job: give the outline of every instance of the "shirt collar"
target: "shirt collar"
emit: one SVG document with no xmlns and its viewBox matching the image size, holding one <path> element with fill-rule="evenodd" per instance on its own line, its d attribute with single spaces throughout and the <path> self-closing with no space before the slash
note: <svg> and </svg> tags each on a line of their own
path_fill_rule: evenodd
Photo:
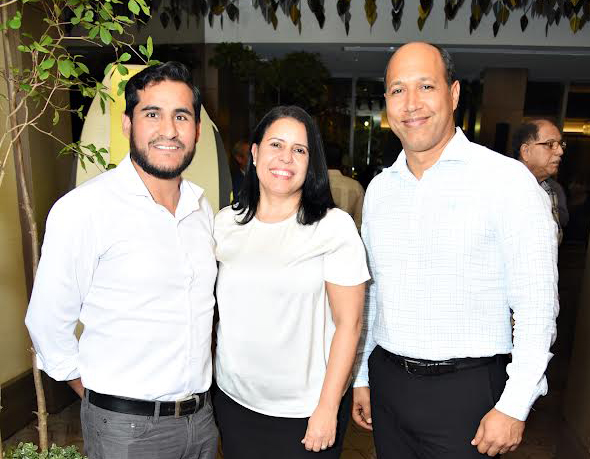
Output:
<svg viewBox="0 0 590 459">
<path fill-rule="evenodd" d="M 433 167 L 438 163 L 456 161 L 467 163 L 470 158 L 468 145 L 469 141 L 459 127 L 455 127 L 455 133 L 449 142 L 445 147 L 440 157 Z M 405 170 L 409 172 L 407 165 L 406 155 L 403 149 L 394 163 L 388 170 L 399 173 Z"/>
<path fill-rule="evenodd" d="M 152 196 L 133 165 L 128 153 L 119 164 L 115 170 L 124 189 L 131 194 L 139 196 L 144 196 L 153 200 Z M 194 211 L 198 211 L 200 207 L 199 200 L 203 194 L 204 190 L 196 185 L 182 178 L 180 185 L 180 199 L 177 207 L 176 214 L 178 218 L 182 218 Z"/>
</svg>

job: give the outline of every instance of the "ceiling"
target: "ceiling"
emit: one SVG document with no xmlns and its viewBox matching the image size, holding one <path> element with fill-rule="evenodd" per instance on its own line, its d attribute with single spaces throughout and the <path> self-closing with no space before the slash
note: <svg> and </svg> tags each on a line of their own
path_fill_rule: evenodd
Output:
<svg viewBox="0 0 590 459">
<path fill-rule="evenodd" d="M 480 79 L 483 69 L 492 67 L 499 68 L 528 68 L 530 81 L 570 81 L 590 83 L 590 48 L 555 48 L 547 47 L 525 48 L 521 47 L 467 46 L 453 45 L 446 47 L 454 59 L 458 78 L 470 80 Z M 250 43 L 254 51 L 262 57 L 269 58 L 278 57 L 290 52 L 303 51 L 318 53 L 333 77 L 382 78 L 385 67 L 393 48 L 386 44 L 358 45 L 328 44 Z"/>
</svg>

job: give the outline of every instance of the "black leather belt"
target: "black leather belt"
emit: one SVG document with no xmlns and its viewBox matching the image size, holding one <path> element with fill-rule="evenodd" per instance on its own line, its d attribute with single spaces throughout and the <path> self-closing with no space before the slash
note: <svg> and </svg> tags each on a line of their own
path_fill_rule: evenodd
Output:
<svg viewBox="0 0 590 459">
<path fill-rule="evenodd" d="M 425 376 L 432 376 L 451 373 L 463 370 L 474 368 L 501 361 L 506 358 L 503 354 L 489 357 L 469 358 L 460 358 L 441 361 L 436 361 L 408 358 L 391 353 L 384 349 L 383 350 L 387 358 L 410 374 Z"/>
<path fill-rule="evenodd" d="M 100 408 L 119 413 L 148 416 L 155 416 L 157 402 L 126 398 L 103 394 L 88 390 L 88 399 L 90 403 Z M 181 401 L 171 402 L 159 402 L 159 416 L 170 416 L 174 415 L 176 417 L 193 414 L 200 410 L 204 405 L 209 391 L 198 394 L 193 394 L 191 397 Z"/>
</svg>

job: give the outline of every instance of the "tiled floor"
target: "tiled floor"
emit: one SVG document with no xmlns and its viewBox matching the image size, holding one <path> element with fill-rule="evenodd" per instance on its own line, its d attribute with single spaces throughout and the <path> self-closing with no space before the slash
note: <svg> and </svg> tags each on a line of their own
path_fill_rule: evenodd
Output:
<svg viewBox="0 0 590 459">
<path fill-rule="evenodd" d="M 584 263 L 584 246 L 561 246 L 559 263 L 561 311 L 558 323 L 558 338 L 553 348 L 555 355 L 548 368 L 548 376 L 550 388 L 549 395 L 538 400 L 528 420 L 524 439 L 520 449 L 503 457 L 509 459 L 553 459 L 558 435 L 562 421 L 561 409 L 563 393 L 567 376 L 568 360 L 571 350 L 572 331 L 575 320 L 578 295 Z M 75 403 L 57 415 L 49 416 L 50 441 L 61 445 L 72 444 L 83 447 L 79 418 L 79 403 Z M 375 453 L 371 434 L 351 423 L 347 432 L 342 459 L 375 459 Z M 6 445 L 14 445 L 21 441 L 36 441 L 37 435 L 34 425 L 30 425 L 7 440 Z"/>
</svg>

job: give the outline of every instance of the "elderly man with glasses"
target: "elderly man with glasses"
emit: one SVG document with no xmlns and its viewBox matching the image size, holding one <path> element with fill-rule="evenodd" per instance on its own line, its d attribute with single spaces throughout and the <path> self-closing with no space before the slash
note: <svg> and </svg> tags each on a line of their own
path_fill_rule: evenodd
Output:
<svg viewBox="0 0 590 459">
<path fill-rule="evenodd" d="M 559 129 L 552 121 L 545 119 L 533 119 L 523 124 L 518 128 L 513 137 L 514 156 L 523 163 L 535 177 L 540 185 L 547 193 L 551 200 L 553 216 L 558 226 L 558 242 L 561 243 L 563 235 L 563 229 L 569 219 L 564 191 L 561 187 L 552 177 L 556 176 L 563 155 L 566 148 L 566 142 L 562 140 L 562 135 Z"/>
</svg>

